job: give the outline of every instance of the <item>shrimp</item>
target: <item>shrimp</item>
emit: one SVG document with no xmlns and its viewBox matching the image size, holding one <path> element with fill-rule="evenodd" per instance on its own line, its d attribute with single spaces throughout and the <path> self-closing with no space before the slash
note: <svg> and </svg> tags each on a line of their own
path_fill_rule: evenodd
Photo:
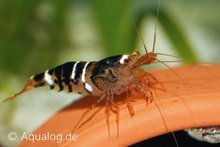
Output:
<svg viewBox="0 0 220 147">
<path fill-rule="evenodd" d="M 142 55 L 136 51 L 129 55 L 118 55 L 109 57 L 101 60 L 97 62 L 93 61 L 89 62 L 82 61 L 78 62 L 68 62 L 51 69 L 45 71 L 35 75 L 31 76 L 27 83 L 21 91 L 10 97 L 4 100 L 3 102 L 9 101 L 13 99 L 27 91 L 32 89 L 48 85 L 52 89 L 58 89 L 58 91 L 75 92 L 79 94 L 86 95 L 93 95 L 101 98 L 97 101 L 97 104 L 101 102 L 104 99 L 106 99 L 106 104 L 107 108 L 106 112 L 107 118 L 107 125 L 108 123 L 109 111 L 115 109 L 118 119 L 119 115 L 119 110 L 118 106 L 114 102 L 114 96 L 122 94 L 122 93 L 138 87 L 144 89 L 148 88 L 146 83 L 145 83 L 138 78 L 139 72 L 141 71 L 137 69 L 142 65 L 146 65 L 154 62 L 156 58 L 156 53 L 152 52 Z M 130 107 L 130 114 L 134 114 L 133 113 Z M 152 76 L 148 73 L 147 75 Z M 148 97 L 150 95 L 145 95 Z M 110 107 L 113 106 L 114 108 Z"/>
</svg>

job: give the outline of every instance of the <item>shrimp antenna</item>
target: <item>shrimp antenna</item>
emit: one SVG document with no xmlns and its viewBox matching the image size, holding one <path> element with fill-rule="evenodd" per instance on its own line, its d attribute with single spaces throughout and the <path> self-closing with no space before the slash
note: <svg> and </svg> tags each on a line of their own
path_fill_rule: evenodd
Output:
<svg viewBox="0 0 220 147">
<path fill-rule="evenodd" d="M 160 4 L 160 0 L 158 0 L 157 10 L 155 24 L 154 37 L 153 43 L 153 47 L 152 51 L 154 54 L 156 43 L 156 36 L 157 26 L 159 14 L 159 10 L 161 10 L 159 8 Z"/>
<path fill-rule="evenodd" d="M 144 42 L 143 38 L 137 28 L 135 24 L 133 22 L 133 25 L 137 33 L 139 38 L 140 38 L 144 48 L 146 52 L 147 57 L 148 55 L 148 50 L 146 44 Z"/>
</svg>

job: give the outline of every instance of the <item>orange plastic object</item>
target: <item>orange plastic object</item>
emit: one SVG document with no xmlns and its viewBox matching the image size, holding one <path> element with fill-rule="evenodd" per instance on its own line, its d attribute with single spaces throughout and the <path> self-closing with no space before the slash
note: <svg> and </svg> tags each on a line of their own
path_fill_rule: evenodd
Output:
<svg viewBox="0 0 220 147">
<path fill-rule="evenodd" d="M 84 124 L 75 132 L 78 136 L 77 140 L 73 140 L 65 139 L 65 135 L 71 132 L 84 111 L 93 103 L 95 102 L 97 98 L 90 96 L 88 96 L 62 110 L 50 119 L 39 128 L 32 133 L 35 134 L 43 134 L 47 133 L 52 134 L 62 134 L 63 140 L 59 143 L 55 140 L 50 140 L 44 141 L 44 140 L 32 142 L 33 141 L 24 141 L 19 145 L 23 147 L 28 146 L 45 146 L 43 147 L 55 146 L 127 146 L 146 139 L 169 132 L 188 128 L 206 126 L 220 126 L 220 65 L 209 65 L 205 66 L 198 65 L 186 66 L 172 69 L 179 75 L 177 76 L 171 69 L 150 71 L 166 88 L 167 91 L 153 90 L 153 102 L 147 106 L 145 100 L 137 100 L 133 103 L 135 114 L 133 118 L 131 118 L 125 105 L 120 105 L 120 115 L 119 138 L 116 137 L 117 132 L 115 120 L 115 114 L 111 112 L 110 121 L 110 138 L 108 135 L 108 131 L 106 123 L 105 109 L 101 109 L 103 105 L 99 106 L 92 110 L 82 122 Z"/>
</svg>

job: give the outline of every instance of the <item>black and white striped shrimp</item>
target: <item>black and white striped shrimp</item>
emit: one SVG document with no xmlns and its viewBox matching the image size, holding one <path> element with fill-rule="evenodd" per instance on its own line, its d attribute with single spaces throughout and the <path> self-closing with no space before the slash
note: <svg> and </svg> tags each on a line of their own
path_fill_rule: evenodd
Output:
<svg viewBox="0 0 220 147">
<path fill-rule="evenodd" d="M 15 98 L 19 95 L 31 89 L 47 85 L 52 89 L 58 88 L 58 91 L 77 92 L 75 93 L 86 95 L 92 95 L 97 96 L 110 95 L 114 94 L 118 95 L 124 92 L 127 87 L 131 84 L 135 83 L 135 77 L 138 70 L 136 70 L 138 66 L 149 64 L 155 61 L 157 55 L 153 53 L 147 53 L 142 55 L 137 52 L 133 52 L 132 54 L 128 55 L 118 55 L 109 57 L 101 60 L 97 62 L 94 61 L 90 62 L 81 61 L 77 62 L 68 62 L 58 66 L 52 69 L 47 70 L 38 74 L 31 76 L 29 80 L 22 90 L 16 94 L 8 98 L 3 101 L 4 102 L 11 100 Z"/>
<path fill-rule="evenodd" d="M 106 99 L 107 113 L 107 123 L 109 127 L 108 120 L 110 111 L 116 112 L 117 123 L 119 120 L 119 110 L 118 106 L 114 102 L 114 96 L 122 94 L 122 93 L 130 90 L 139 88 L 143 89 L 147 89 L 147 80 L 141 80 L 139 74 L 144 73 L 138 67 L 152 63 L 156 60 L 156 55 L 153 50 L 152 52 L 148 53 L 146 47 L 146 54 L 141 55 L 139 52 L 134 52 L 129 55 L 118 55 L 109 57 L 96 62 L 95 61 L 89 62 L 82 61 L 76 62 L 68 62 L 51 69 L 45 71 L 35 75 L 31 76 L 29 80 L 22 90 L 14 95 L 8 98 L 3 101 L 4 102 L 11 100 L 15 98 L 19 95 L 31 89 L 48 85 L 52 89 L 58 89 L 58 91 L 75 92 L 79 94 L 86 95 L 91 95 L 98 96 L 101 98 L 96 102 L 98 103 L 105 99 Z M 131 115 L 133 115 L 132 107 L 128 107 Z M 148 98 L 151 99 L 149 95 L 145 94 L 147 98 L 145 99 L 148 103 Z M 148 75 L 152 77 L 149 73 Z"/>
</svg>

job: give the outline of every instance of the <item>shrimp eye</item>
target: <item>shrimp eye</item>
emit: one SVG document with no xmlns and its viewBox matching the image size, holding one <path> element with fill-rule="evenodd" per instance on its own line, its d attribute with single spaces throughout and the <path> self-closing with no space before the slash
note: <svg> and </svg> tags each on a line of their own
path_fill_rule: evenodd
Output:
<svg viewBox="0 0 220 147">
<path fill-rule="evenodd" d="M 127 59 L 124 59 L 124 63 L 128 63 L 129 62 L 129 58 L 125 58 Z"/>
<path fill-rule="evenodd" d="M 129 62 L 129 56 L 127 55 L 123 55 L 119 61 L 120 64 L 124 64 Z"/>
</svg>

